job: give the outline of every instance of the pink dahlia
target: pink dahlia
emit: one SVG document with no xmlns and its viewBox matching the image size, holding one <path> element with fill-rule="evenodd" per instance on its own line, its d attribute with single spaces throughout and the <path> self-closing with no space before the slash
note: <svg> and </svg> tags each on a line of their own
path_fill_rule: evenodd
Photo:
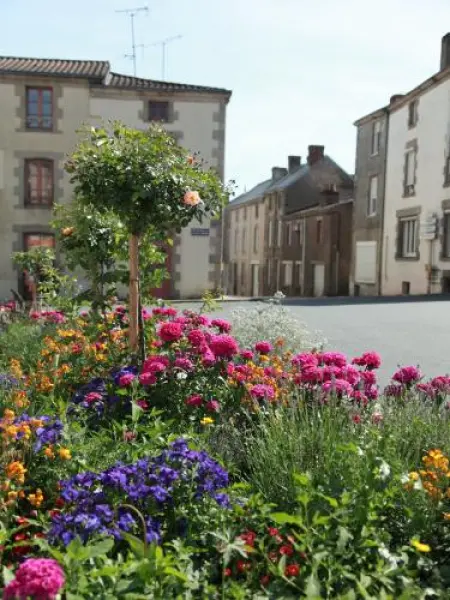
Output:
<svg viewBox="0 0 450 600">
<path fill-rule="evenodd" d="M 216 358 L 213 352 L 208 348 L 207 348 L 202 351 L 202 365 L 206 367 L 209 367 L 215 364 L 216 360 Z"/>
<path fill-rule="evenodd" d="M 97 392 L 89 392 L 85 397 L 85 401 L 89 404 L 93 403 L 97 401 L 101 401 L 103 398 L 101 394 Z"/>
<path fill-rule="evenodd" d="M 339 379 L 344 378 L 342 374 L 342 370 L 340 367 L 333 365 L 325 365 L 323 368 L 323 381 L 330 381 L 334 379 Z"/>
<path fill-rule="evenodd" d="M 220 405 L 218 401 L 216 400 L 211 400 L 207 402 L 205 407 L 208 412 L 218 412 L 220 408 Z"/>
<path fill-rule="evenodd" d="M 175 359 L 174 366 L 176 368 L 181 369 L 185 371 L 191 371 L 194 369 L 194 365 L 190 359 L 184 357 L 180 357 Z"/>
<path fill-rule="evenodd" d="M 177 341 L 182 337 L 183 333 L 181 324 L 173 322 L 166 322 L 168 323 L 163 323 L 160 327 L 158 332 L 159 336 L 163 342 L 169 343 Z"/>
<path fill-rule="evenodd" d="M 143 365 L 142 371 L 143 373 L 148 372 L 152 373 L 161 370 L 160 367 L 162 364 L 166 368 L 169 366 L 170 362 L 169 358 L 164 355 L 152 355 L 146 359 Z M 159 366 L 155 368 L 153 364 L 158 364 Z"/>
<path fill-rule="evenodd" d="M 392 378 L 394 382 L 395 381 L 406 385 L 410 385 L 419 381 L 421 377 L 421 374 L 418 368 L 414 366 L 405 366 L 399 368 L 394 374 Z"/>
<path fill-rule="evenodd" d="M 135 375 L 131 373 L 126 373 L 122 375 L 121 375 L 119 379 L 119 386 L 122 387 L 128 387 L 132 384 L 135 379 Z"/>
<path fill-rule="evenodd" d="M 437 376 L 431 380 L 430 384 L 436 391 L 447 394 L 450 393 L 450 377 L 448 376 Z"/>
<path fill-rule="evenodd" d="M 353 390 L 352 386 L 346 381 L 342 379 L 336 379 L 333 381 L 329 381 L 322 384 L 322 390 L 326 393 L 335 393 L 338 397 L 345 396 L 349 396 L 352 394 Z"/>
<path fill-rule="evenodd" d="M 239 352 L 238 344 L 234 337 L 226 334 L 212 336 L 209 344 L 210 348 L 214 355 L 218 358 L 225 358 L 230 359 Z"/>
<path fill-rule="evenodd" d="M 341 377 L 347 381 L 353 386 L 359 383 L 360 379 L 361 379 L 361 375 L 360 371 L 351 365 L 347 365 L 341 368 Z"/>
<path fill-rule="evenodd" d="M 143 373 L 139 376 L 139 381 L 142 385 L 147 386 L 155 384 L 157 381 L 157 379 L 154 373 L 148 371 Z"/>
<path fill-rule="evenodd" d="M 275 398 L 275 391 L 273 387 L 269 385 L 263 384 L 256 384 L 251 388 L 250 393 L 252 397 L 259 400 L 268 399 L 270 400 Z"/>
<path fill-rule="evenodd" d="M 352 363 L 359 366 L 363 366 L 370 370 L 379 368 L 381 364 L 381 359 L 379 354 L 373 351 L 365 352 L 361 357 L 357 357 L 353 359 Z"/>
<path fill-rule="evenodd" d="M 7 600 L 12 600 L 16 599 L 23 600 L 30 598 L 34 600 L 54 600 L 57 596 L 64 585 L 65 579 L 64 573 L 60 565 L 54 559 L 28 559 L 19 566 L 15 574 L 15 578 L 5 587 L 3 594 L 3 598 Z"/>
<path fill-rule="evenodd" d="M 240 354 L 240 357 L 244 360 L 253 360 L 253 352 L 250 350 L 242 350 Z"/>
<path fill-rule="evenodd" d="M 211 322 L 211 326 L 215 327 L 219 329 L 220 333 L 228 333 L 230 332 L 232 328 L 231 324 L 227 321 L 223 319 L 213 319 Z"/>
<path fill-rule="evenodd" d="M 201 406 L 203 402 L 203 398 L 201 395 L 197 394 L 191 396 L 185 400 L 185 404 L 190 407 L 197 407 Z"/>
<path fill-rule="evenodd" d="M 271 343 L 267 341 L 260 341 L 255 344 L 255 350 L 259 353 L 265 355 L 269 354 L 273 349 L 273 347 Z"/>
<path fill-rule="evenodd" d="M 312 366 L 318 366 L 318 358 L 316 354 L 310 353 L 300 353 L 292 358 L 292 364 L 302 367 L 307 365 Z"/>
<path fill-rule="evenodd" d="M 326 352 L 321 355 L 322 362 L 326 365 L 333 365 L 339 367 L 344 367 L 347 363 L 347 359 L 345 355 L 341 353 L 337 352 Z"/>
<path fill-rule="evenodd" d="M 203 332 L 199 329 L 193 329 L 188 333 L 187 337 L 190 344 L 195 347 L 200 347 L 205 341 L 205 336 Z"/>
<path fill-rule="evenodd" d="M 363 381 L 365 385 L 375 385 L 376 383 L 376 374 L 371 370 L 367 370 L 369 371 L 361 371 L 360 374 L 361 378 Z"/>
<path fill-rule="evenodd" d="M 395 384 L 391 384 L 387 386 L 386 386 L 384 390 L 384 395 L 387 397 L 392 397 L 397 398 L 401 397 L 403 393 L 403 389 L 401 385 Z"/>
</svg>

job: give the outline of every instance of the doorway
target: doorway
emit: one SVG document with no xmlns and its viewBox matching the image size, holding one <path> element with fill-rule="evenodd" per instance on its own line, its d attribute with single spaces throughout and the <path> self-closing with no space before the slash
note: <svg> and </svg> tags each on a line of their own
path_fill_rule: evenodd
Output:
<svg viewBox="0 0 450 600">
<path fill-rule="evenodd" d="M 314 264 L 313 274 L 314 284 L 313 288 L 315 297 L 320 297 L 324 296 L 325 284 L 325 264 Z"/>
</svg>

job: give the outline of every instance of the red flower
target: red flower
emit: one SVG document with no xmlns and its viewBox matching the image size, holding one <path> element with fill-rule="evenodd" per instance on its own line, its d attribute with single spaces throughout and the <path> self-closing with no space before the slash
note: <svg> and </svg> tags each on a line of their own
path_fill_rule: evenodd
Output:
<svg viewBox="0 0 450 600">
<path fill-rule="evenodd" d="M 192 407 L 198 407 L 202 405 L 203 401 L 203 399 L 201 395 L 196 394 L 186 399 L 185 402 L 186 405 Z"/>
<path fill-rule="evenodd" d="M 240 537 L 248 546 L 253 547 L 257 534 L 251 530 L 240 535 Z"/>
<path fill-rule="evenodd" d="M 277 536 L 279 534 L 279 530 L 278 529 L 273 527 L 269 527 L 268 530 L 269 535 L 273 537 Z"/>
<path fill-rule="evenodd" d="M 163 342 L 167 342 L 168 343 L 177 341 L 181 338 L 183 334 L 181 325 L 179 323 L 171 322 L 161 324 L 159 331 L 159 336 Z"/>
<path fill-rule="evenodd" d="M 230 568 L 226 568 L 223 573 L 225 577 L 230 577 L 232 574 L 232 570 Z"/>
<path fill-rule="evenodd" d="M 65 503 L 64 500 L 60 497 L 58 498 L 57 498 L 55 502 L 55 506 L 58 508 L 62 508 L 63 507 Z"/>
<path fill-rule="evenodd" d="M 243 573 L 251 569 L 251 563 L 247 561 L 239 560 L 238 560 L 236 564 L 237 570 L 241 573 Z"/>
<path fill-rule="evenodd" d="M 279 552 L 282 555 L 290 556 L 294 553 L 294 549 L 292 546 L 288 545 L 284 545 L 280 547 Z"/>
<path fill-rule="evenodd" d="M 294 577 L 298 576 L 300 572 L 300 568 L 299 565 L 295 564 L 290 564 L 292 565 L 288 565 L 285 569 L 285 576 L 288 577 Z"/>
<path fill-rule="evenodd" d="M 205 407 L 208 412 L 218 412 L 220 408 L 219 402 L 215 400 L 210 400 L 212 401 L 207 402 L 206 407 Z"/>
<path fill-rule="evenodd" d="M 270 583 L 270 576 L 266 574 L 260 578 L 260 584 L 265 587 Z"/>
</svg>

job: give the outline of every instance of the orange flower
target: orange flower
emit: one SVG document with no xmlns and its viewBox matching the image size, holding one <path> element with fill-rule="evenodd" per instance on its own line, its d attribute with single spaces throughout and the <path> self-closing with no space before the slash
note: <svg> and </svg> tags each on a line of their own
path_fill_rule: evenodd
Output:
<svg viewBox="0 0 450 600">
<path fill-rule="evenodd" d="M 25 476 L 26 470 L 23 464 L 19 461 L 14 461 L 6 466 L 6 474 L 8 478 L 12 480 L 15 479 L 19 483 L 23 484 L 25 480 Z"/>
<path fill-rule="evenodd" d="M 190 206 L 196 206 L 202 202 L 202 201 L 198 192 L 188 190 L 185 194 L 183 200 L 184 204 Z"/>
<path fill-rule="evenodd" d="M 64 237 L 68 237 L 72 235 L 74 231 L 74 227 L 66 227 L 62 229 L 61 232 Z"/>
<path fill-rule="evenodd" d="M 43 494 L 41 489 L 38 488 L 35 494 L 29 494 L 28 496 L 28 500 L 32 506 L 38 508 L 42 505 L 44 498 Z"/>
</svg>

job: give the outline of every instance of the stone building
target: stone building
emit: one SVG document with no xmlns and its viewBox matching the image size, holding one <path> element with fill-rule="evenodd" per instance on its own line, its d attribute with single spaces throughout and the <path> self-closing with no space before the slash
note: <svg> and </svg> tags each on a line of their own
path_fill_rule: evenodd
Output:
<svg viewBox="0 0 450 600">
<path fill-rule="evenodd" d="M 0 226 L 0 299 L 10 296 L 10 290 L 22 289 L 21 277 L 14 268 L 11 258 L 12 253 L 38 245 L 54 246 L 54 241 L 49 224 L 54 203 L 70 202 L 72 195 L 71 186 L 63 168 L 64 160 L 77 144 L 77 131 L 83 123 L 97 124 L 103 120 L 120 120 L 129 126 L 144 130 L 152 120 L 162 122 L 178 141 L 193 152 L 197 152 L 223 176 L 225 147 L 226 107 L 232 93 L 224 89 L 147 80 L 113 73 L 108 62 L 0 57 L 0 204 L 3 208 Z M 168 264 L 172 277 L 159 293 L 166 297 L 199 297 L 208 288 L 217 287 L 220 274 L 222 247 L 220 220 L 205 224 L 192 223 L 178 236 L 168 258 Z"/>
<path fill-rule="evenodd" d="M 229 224 L 226 235 L 230 248 L 227 292 L 237 295 L 273 295 L 278 289 L 289 295 L 305 295 L 305 283 L 304 256 L 305 224 L 302 211 L 320 206 L 323 201 L 323 190 L 337 189 L 339 201 L 346 201 L 353 196 L 353 178 L 340 168 L 324 151 L 324 146 L 310 145 L 308 151 L 307 161 L 303 164 L 300 156 L 289 156 L 287 167 L 273 167 L 272 176 L 230 203 L 227 209 L 229 213 Z M 247 232 L 254 228 L 256 223 L 246 221 L 247 218 L 258 219 L 258 244 L 253 246 Z"/>
</svg>

